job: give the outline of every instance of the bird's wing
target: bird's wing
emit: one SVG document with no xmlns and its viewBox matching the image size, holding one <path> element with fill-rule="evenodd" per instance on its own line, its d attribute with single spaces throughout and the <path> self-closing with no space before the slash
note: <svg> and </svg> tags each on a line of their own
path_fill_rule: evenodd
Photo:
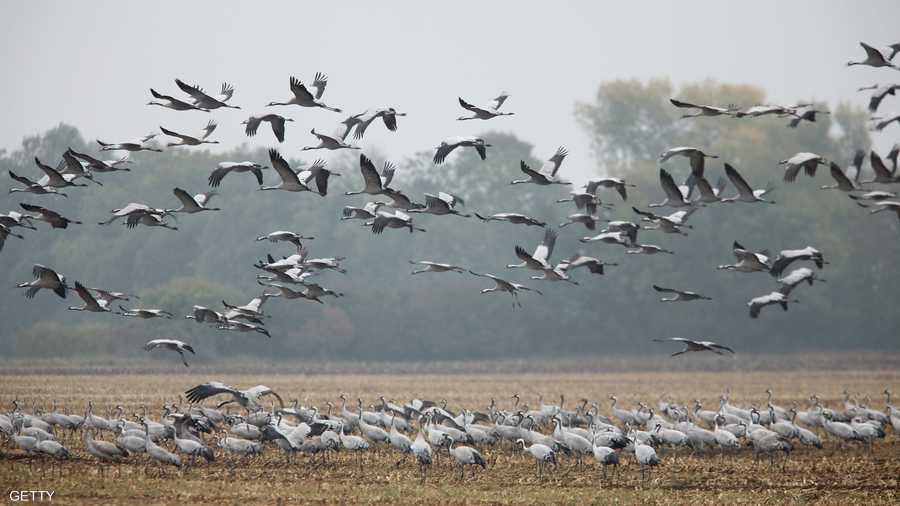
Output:
<svg viewBox="0 0 900 506">
<path fill-rule="evenodd" d="M 389 161 L 385 161 L 384 166 L 381 173 L 382 183 L 382 187 L 388 188 L 392 181 L 396 171 L 396 167 L 393 163 Z"/>
<path fill-rule="evenodd" d="M 232 387 L 217 381 L 213 381 L 204 384 L 198 385 L 190 389 L 185 392 L 187 400 L 192 403 L 198 403 L 209 397 L 224 393 L 227 393 L 233 396 L 239 395 L 239 391 Z"/>
<path fill-rule="evenodd" d="M 533 169 L 524 161 L 520 160 L 520 170 L 527 175 L 533 179 L 544 179 L 544 176 L 539 172 Z"/>
<path fill-rule="evenodd" d="M 707 345 L 712 348 L 724 350 L 729 352 L 733 354 L 735 353 L 733 349 L 729 347 L 712 342 L 711 342 Z"/>
<path fill-rule="evenodd" d="M 51 167 L 44 164 L 36 157 L 34 159 L 37 166 L 47 175 L 50 180 L 63 180 L 62 176 L 58 171 Z"/>
<path fill-rule="evenodd" d="M 514 248 L 515 253 L 517 257 L 527 263 L 529 262 L 533 262 L 534 258 L 522 247 L 517 244 Z"/>
<path fill-rule="evenodd" d="M 875 92 L 871 96 L 869 101 L 868 108 L 871 113 L 875 113 L 877 110 L 881 102 L 887 94 L 894 94 L 893 88 L 886 88 L 890 91 L 887 91 L 876 88 Z"/>
<path fill-rule="evenodd" d="M 660 154 L 659 159 L 660 162 L 664 162 L 674 156 L 683 152 L 687 148 L 681 147 L 675 147 L 677 148 L 672 148 Z"/>
<path fill-rule="evenodd" d="M 208 123 L 202 130 L 204 132 L 201 139 L 207 139 L 215 130 L 217 126 L 216 122 L 210 119 Z"/>
<path fill-rule="evenodd" d="M 597 191 L 601 184 L 601 180 L 597 179 L 590 179 L 585 186 L 585 190 L 587 193 L 596 194 Z"/>
<path fill-rule="evenodd" d="M 481 277 L 491 279 L 496 281 L 500 279 L 495 276 L 495 275 L 487 273 L 479 273 L 475 271 L 469 270 L 468 272 L 473 275 L 479 277 Z"/>
<path fill-rule="evenodd" d="M 892 174 L 896 174 L 897 170 L 898 163 L 897 161 L 900 156 L 900 143 L 895 143 L 892 147 L 887 156 L 887 159 L 891 160 L 893 165 Z"/>
<path fill-rule="evenodd" d="M 232 98 L 234 91 L 233 86 L 226 82 L 223 82 L 221 87 L 219 100 L 222 102 L 226 102 Z"/>
<path fill-rule="evenodd" d="M 103 166 L 108 164 L 103 162 L 98 159 L 86 154 L 80 153 L 75 151 L 70 148 L 69 152 L 76 157 L 85 161 L 90 165 L 94 165 Z"/>
<path fill-rule="evenodd" d="M 358 140 L 363 138 L 368 127 L 380 114 L 379 112 L 369 112 L 368 110 L 358 115 L 360 118 L 356 123 L 356 129 L 354 133 L 354 139 Z"/>
<path fill-rule="evenodd" d="M 444 192 L 439 192 L 438 195 L 439 198 L 447 203 L 451 207 L 455 207 L 457 203 L 465 207 L 465 202 L 462 198 L 455 194 Z"/>
<path fill-rule="evenodd" d="M 270 160 L 274 168 L 284 182 L 295 182 L 299 184 L 300 182 L 296 173 L 291 168 L 287 162 L 276 149 L 272 148 L 269 151 Z"/>
<path fill-rule="evenodd" d="M 546 228 L 544 238 L 541 244 L 537 246 L 532 256 L 536 260 L 542 263 L 548 263 L 549 259 L 552 255 L 558 233 L 554 230 L 550 228 Z"/>
<path fill-rule="evenodd" d="M 126 226 L 130 229 L 135 228 L 141 221 L 146 215 L 143 213 L 135 213 L 127 215 Z"/>
<path fill-rule="evenodd" d="M 256 297 L 246 304 L 243 309 L 256 313 L 260 313 L 261 307 L 268 298 L 268 297 L 264 296 Z"/>
<path fill-rule="evenodd" d="M 82 174 L 85 172 L 84 168 L 81 163 L 69 150 L 63 153 L 63 161 L 65 162 L 65 166 L 68 172 L 76 174 Z"/>
<path fill-rule="evenodd" d="M 160 126 L 160 130 L 166 135 L 179 138 L 183 140 L 196 140 L 191 136 L 178 133 Z"/>
<path fill-rule="evenodd" d="M 445 142 L 436 148 L 435 154 L 433 158 L 433 163 L 440 164 L 444 162 L 446 158 L 458 145 L 457 143 L 449 144 Z"/>
<path fill-rule="evenodd" d="M 838 186 L 842 189 L 846 188 L 850 189 L 854 188 L 853 183 L 849 180 L 844 172 L 835 162 L 830 162 L 830 172 L 833 179 L 837 182 Z"/>
<path fill-rule="evenodd" d="M 281 439 L 287 442 L 289 447 L 294 448 L 294 445 L 289 437 L 279 428 L 270 423 L 261 427 L 261 433 L 264 441 L 273 441 Z"/>
<path fill-rule="evenodd" d="M 218 187 L 221 183 L 222 179 L 232 170 L 231 167 L 222 167 L 216 169 L 212 171 L 208 179 L 209 186 L 214 187 Z"/>
<path fill-rule="evenodd" d="M 209 204 L 213 198 L 219 194 L 215 191 L 210 191 L 208 192 L 200 193 L 194 196 L 194 200 L 201 206 L 205 206 Z"/>
<path fill-rule="evenodd" d="M 719 176 L 717 180 L 717 183 L 715 189 L 714 187 L 714 192 L 716 196 L 721 196 L 724 190 L 727 185 L 727 180 L 721 176 Z"/>
<path fill-rule="evenodd" d="M 315 173 L 315 181 L 318 192 L 322 195 L 326 195 L 328 183 L 331 172 L 324 170 L 316 170 Z M 318 166 L 320 169 L 324 169 L 325 161 L 323 160 L 317 160 L 314 166 Z"/>
<path fill-rule="evenodd" d="M 642 211 L 636 207 L 632 207 L 631 210 L 638 214 L 642 216 L 646 216 L 652 220 L 657 220 L 661 218 L 659 215 L 651 211 Z"/>
<path fill-rule="evenodd" d="M 671 337 L 667 338 L 654 338 L 653 341 L 660 342 L 679 342 L 690 343 L 694 342 L 693 340 L 685 338 L 679 337 Z"/>
<path fill-rule="evenodd" d="M 491 101 L 495 103 L 492 107 L 495 111 L 499 110 L 505 102 L 509 97 L 509 95 L 503 92 Z"/>
<path fill-rule="evenodd" d="M 792 263 L 796 259 L 792 256 L 783 254 L 784 252 L 780 253 L 773 262 L 770 271 L 772 273 L 775 275 L 780 275 L 788 265 Z"/>
<path fill-rule="evenodd" d="M 431 209 L 438 208 L 450 208 L 449 204 L 441 199 L 435 195 L 426 193 L 425 195 L 426 199 L 425 203 L 426 207 Z"/>
<path fill-rule="evenodd" d="M 275 116 L 270 119 L 270 123 L 274 134 L 279 142 L 283 142 L 285 137 L 285 118 L 280 116 Z M 249 129 L 249 123 L 248 126 Z"/>
<path fill-rule="evenodd" d="M 692 171 L 692 175 L 698 178 L 703 177 L 705 165 L 705 156 L 700 152 L 695 152 L 689 157 L 690 165 Z"/>
<path fill-rule="evenodd" d="M 263 385 L 258 385 L 246 391 L 246 393 L 257 396 L 259 398 L 269 395 L 275 396 L 278 400 L 282 408 L 284 408 L 284 404 L 283 400 L 275 391 L 268 387 Z"/>
<path fill-rule="evenodd" d="M 352 129 L 359 126 L 361 122 L 360 118 L 365 114 L 365 112 L 350 116 L 340 123 L 345 126 L 344 132 L 341 136 L 342 141 L 346 139 Z"/>
<path fill-rule="evenodd" d="M 254 175 L 259 185 L 262 185 L 263 181 L 263 177 L 261 168 L 259 167 L 254 167 L 250 169 L 252 170 L 251 171 Z"/>
<path fill-rule="evenodd" d="M 329 135 L 316 132 L 314 129 L 310 132 L 315 136 L 322 142 L 326 142 L 331 141 L 336 143 L 340 143 L 339 142 L 337 137 L 333 137 Z"/>
<path fill-rule="evenodd" d="M 181 90 L 189 95 L 196 101 L 213 98 L 208 95 L 197 85 L 189 85 L 180 80 L 176 78 L 175 80 L 176 84 Z"/>
<path fill-rule="evenodd" d="M 165 339 L 154 339 L 156 340 L 151 340 L 146 343 L 145 342 L 144 348 L 146 351 L 150 351 L 153 349 L 164 345 Z"/>
<path fill-rule="evenodd" d="M 660 169 L 659 177 L 661 186 L 668 199 L 673 201 L 684 202 L 684 195 L 674 181 L 670 173 L 664 169 Z"/>
<path fill-rule="evenodd" d="M 709 182 L 703 177 L 699 177 L 694 179 L 696 185 L 701 195 L 706 198 L 715 199 L 717 195 L 713 190 Z"/>
<path fill-rule="evenodd" d="M 679 215 L 679 220 L 682 225 L 686 223 L 690 216 L 696 212 L 698 208 L 693 207 L 683 211 L 679 211 L 672 214 Z"/>
<path fill-rule="evenodd" d="M 663 293 L 680 293 L 680 291 L 674 289 L 662 287 L 654 284 L 652 286 L 655 291 Z"/>
<path fill-rule="evenodd" d="M 458 99 L 460 106 L 464 108 L 477 114 L 480 113 L 490 113 L 487 111 L 466 101 L 459 96 Z"/>
<path fill-rule="evenodd" d="M 875 129 L 878 131 L 882 130 L 889 125 L 894 122 L 900 120 L 900 115 L 898 115 L 879 122 L 875 125 Z"/>
<path fill-rule="evenodd" d="M 672 98 L 670 98 L 670 103 L 676 107 L 681 108 L 699 108 L 697 109 L 703 108 L 703 106 L 697 105 Z"/>
<path fill-rule="evenodd" d="M 259 126 L 261 122 L 261 117 L 251 116 L 247 121 L 245 131 L 246 135 L 251 137 L 256 135 Z"/>
<path fill-rule="evenodd" d="M 297 78 L 292 76 L 290 79 L 290 87 L 292 92 L 298 99 L 306 101 L 313 101 L 313 96 L 308 90 L 304 84 Z"/>
<path fill-rule="evenodd" d="M 395 112 L 388 111 L 381 115 L 382 120 L 385 126 L 388 130 L 393 132 L 397 130 L 397 116 Z"/>
<path fill-rule="evenodd" d="M 174 188 L 173 193 L 182 203 L 186 207 L 197 207 L 198 203 L 195 201 L 194 197 L 184 190 L 180 188 Z"/>
<path fill-rule="evenodd" d="M 880 177 L 889 178 L 891 174 L 880 156 L 873 150 L 870 155 L 870 165 L 873 171 Z"/>
<path fill-rule="evenodd" d="M 20 176 L 9 170 L 8 173 L 11 178 L 20 183 L 28 187 L 37 185 L 36 183 L 24 176 Z"/>
<path fill-rule="evenodd" d="M 155 98 L 169 101 L 175 103 L 184 103 L 184 102 L 173 97 L 168 95 L 161 94 L 156 91 L 152 88 L 150 88 L 151 95 Z"/>
<path fill-rule="evenodd" d="M 323 95 L 327 84 L 328 79 L 326 75 L 318 71 L 314 79 L 312 86 L 316 89 L 316 93 L 315 98 L 320 100 Z"/>
<path fill-rule="evenodd" d="M 747 183 L 740 173 L 729 164 L 725 162 L 724 167 L 725 171 L 728 178 L 736 188 L 741 195 L 753 196 L 753 192 L 752 188 Z"/>
<path fill-rule="evenodd" d="M 40 264 L 34 264 L 32 272 L 33 276 L 37 278 L 44 279 L 52 281 L 58 280 L 58 274 L 53 270 Z"/>
<path fill-rule="evenodd" d="M 555 176 L 559 169 L 563 161 L 566 157 L 568 153 L 567 149 L 563 146 L 560 146 L 553 156 L 547 160 L 553 167 L 550 173 L 553 176 Z"/>
<path fill-rule="evenodd" d="M 475 148 L 481 160 L 485 160 L 486 158 L 486 146 L 483 144 L 476 144 Z"/>
<path fill-rule="evenodd" d="M 360 170 L 367 188 L 371 187 L 374 188 L 382 188 L 388 184 L 382 185 L 382 179 L 371 160 L 362 153 L 360 156 Z"/>
<path fill-rule="evenodd" d="M 75 286 L 76 292 L 83 301 L 89 306 L 98 306 L 97 300 L 93 296 L 86 287 L 84 287 L 81 283 L 76 281 Z"/>
<path fill-rule="evenodd" d="M 867 55 L 867 59 L 882 60 L 886 60 L 883 54 L 877 49 L 863 42 L 860 42 L 860 46 L 865 50 Z"/>
<path fill-rule="evenodd" d="M 31 212 L 35 212 L 52 218 L 54 217 L 59 218 L 62 216 L 57 213 L 43 207 L 30 204 L 26 203 L 20 203 L 20 207 L 27 211 Z"/>
</svg>

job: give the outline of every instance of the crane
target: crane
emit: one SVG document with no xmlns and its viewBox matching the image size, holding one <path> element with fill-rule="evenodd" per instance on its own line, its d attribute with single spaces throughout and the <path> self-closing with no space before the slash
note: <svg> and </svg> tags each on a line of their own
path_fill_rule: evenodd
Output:
<svg viewBox="0 0 900 506">
<path fill-rule="evenodd" d="M 672 357 L 691 352 L 696 352 L 709 351 L 719 355 L 724 355 L 723 350 L 734 354 L 734 350 L 729 347 L 710 341 L 703 341 L 678 337 L 672 337 L 668 338 L 654 338 L 653 341 L 658 342 L 676 342 L 685 344 L 685 349 L 674 353 L 671 355 Z"/>
</svg>

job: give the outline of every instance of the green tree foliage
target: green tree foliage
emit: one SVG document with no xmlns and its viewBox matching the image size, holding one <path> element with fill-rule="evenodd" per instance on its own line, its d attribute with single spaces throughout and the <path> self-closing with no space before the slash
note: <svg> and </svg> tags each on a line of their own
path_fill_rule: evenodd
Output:
<svg viewBox="0 0 900 506">
<path fill-rule="evenodd" d="M 358 221 L 339 221 L 342 207 L 381 199 L 342 193 L 362 187 L 357 152 L 330 156 L 328 167 L 343 174 L 332 179 L 328 196 L 259 191 L 249 174 L 228 175 L 213 203 L 224 210 L 178 217 L 178 231 L 97 225 L 111 210 L 136 201 L 159 207 L 178 207 L 172 188 L 180 187 L 194 193 L 207 189 L 206 178 L 218 162 L 248 160 L 269 164 L 265 149 L 240 146 L 225 154 L 186 148 L 133 155 L 132 172 L 98 175 L 104 186 L 68 189 L 69 199 L 1 194 L 0 210 L 18 209 L 19 201 L 36 202 L 86 223 L 61 230 L 24 231 L 27 240 L 8 239 L 1 256 L 0 343 L 7 357 L 139 356 L 145 339 L 179 337 L 196 345 L 200 361 L 245 355 L 285 360 L 341 359 L 418 360 L 621 353 L 665 353 L 648 339 L 670 335 L 705 336 L 746 350 L 898 347 L 895 334 L 900 318 L 892 308 L 897 295 L 897 222 L 887 215 L 869 216 L 842 194 L 816 189 L 829 181 L 826 169 L 793 185 L 782 184 L 778 161 L 800 151 L 814 151 L 845 165 L 855 149 L 870 146 L 864 112 L 842 104 L 815 123 L 788 130 L 785 119 L 678 118 L 683 113 L 668 105 L 669 96 L 697 102 L 746 106 L 766 102 L 765 92 L 755 87 L 703 81 L 676 91 L 666 80 L 603 82 L 593 103 L 577 104 L 576 115 L 590 136 L 599 162 L 597 174 L 620 174 L 638 185 L 624 203 L 612 191 L 601 195 L 616 207 L 605 218 L 637 220 L 630 208 L 663 199 L 657 178 L 659 153 L 672 146 L 694 145 L 721 156 L 706 166 L 710 180 L 722 176 L 722 161 L 736 166 L 756 187 L 775 180 L 777 205 L 713 205 L 696 212 L 688 238 L 644 230 L 639 239 L 675 250 L 676 256 L 633 256 L 612 245 L 578 243 L 580 237 L 594 234 L 579 225 L 562 229 L 553 258 L 558 261 L 579 250 L 618 264 L 601 277 L 578 271 L 579 286 L 530 280 L 531 272 L 505 270 L 517 243 L 530 250 L 541 240 L 543 229 L 455 217 L 413 216 L 426 233 L 389 230 L 376 237 Z M 449 191 L 466 199 L 465 212 L 522 212 L 557 225 L 575 208 L 555 202 L 571 189 L 563 186 L 508 185 L 519 176 L 519 159 L 536 166 L 553 153 L 534 153 L 531 145 L 509 134 L 484 133 L 492 147 L 485 162 L 468 149 L 453 154 L 445 165 L 433 166 L 430 151 L 402 160 L 393 185 L 420 202 L 425 192 Z M 194 304 L 220 309 L 222 300 L 241 305 L 262 292 L 252 264 L 270 252 L 276 257 L 293 253 L 291 246 L 254 241 L 256 237 L 280 228 L 316 237 L 307 243 L 313 256 L 346 256 L 347 274 L 324 272 L 317 282 L 347 295 L 324 303 L 272 299 L 266 303 L 272 340 L 255 333 L 226 333 L 183 319 Z M 745 302 L 776 287 L 770 275 L 717 272 L 716 265 L 732 262 L 731 244 L 734 239 L 761 250 L 817 246 L 831 262 L 822 273 L 829 283 L 796 290 L 801 302 L 786 313 L 770 309 L 758 321 L 748 318 Z M 122 305 L 165 308 L 178 316 L 172 320 L 123 319 L 114 315 L 71 312 L 64 308 L 81 303 L 73 293 L 66 302 L 47 292 L 27 301 L 13 285 L 29 279 L 32 263 L 42 263 L 88 285 L 138 293 L 142 299 Z M 35 177 L 34 155 L 53 165 L 67 148 L 97 153 L 73 127 L 61 125 L 43 134 L 25 139 L 20 149 L 0 155 L 0 168 Z M 409 260 L 437 260 L 495 274 L 541 289 L 545 295 L 522 294 L 524 310 L 513 310 L 507 294 L 479 294 L 491 282 L 455 273 L 409 276 Z M 700 291 L 716 301 L 661 305 L 652 283 Z M 674 158 L 665 164 L 680 179 L 688 173 L 686 161 Z M 288 142 L 282 150 L 295 166 L 315 160 L 313 156 L 298 158 Z M 384 160 L 377 152 L 366 150 L 379 167 Z M 272 171 L 264 171 L 267 183 L 276 179 Z"/>
<path fill-rule="evenodd" d="M 840 103 L 831 115 L 820 115 L 816 124 L 804 123 L 795 129 L 785 127 L 789 119 L 770 117 L 736 119 L 726 117 L 679 119 L 685 112 L 669 105 L 669 97 L 696 103 L 745 107 L 768 103 L 764 91 L 756 87 L 707 81 L 686 85 L 676 91 L 667 80 L 605 82 L 599 86 L 594 103 L 576 104 L 576 117 L 590 134 L 599 163 L 598 172 L 621 175 L 642 188 L 635 200 L 640 204 L 664 199 L 658 184 L 658 153 L 675 146 L 696 146 L 721 158 L 707 161 L 706 177 L 713 182 L 724 175 L 723 162 L 731 163 L 754 187 L 763 188 L 769 180 L 777 183 L 776 205 L 717 205 L 695 213 L 691 238 L 658 239 L 679 253 L 672 261 L 660 261 L 634 279 L 641 292 L 650 281 L 720 294 L 714 307 L 696 314 L 683 309 L 657 308 L 647 319 L 647 306 L 626 306 L 626 318 L 655 323 L 659 333 L 700 333 L 709 337 L 734 336 L 736 346 L 763 348 L 777 343 L 781 347 L 830 346 L 897 346 L 890 329 L 897 329 L 898 316 L 884 304 L 898 295 L 896 288 L 888 288 L 896 281 L 897 227 L 895 220 L 871 217 L 839 192 L 818 190 L 820 185 L 832 183 L 827 167 L 820 168 L 814 181 L 802 175 L 795 184 L 782 183 L 783 169 L 776 163 L 800 151 L 816 152 L 846 169 L 856 149 L 868 150 L 871 146 L 865 111 Z M 753 248 L 777 250 L 814 245 L 833 262 L 822 274 L 830 283 L 796 292 L 802 302 L 785 315 L 764 314 L 760 321 L 745 320 L 737 302 L 769 292 L 773 281 L 765 276 L 715 272 L 713 265 L 731 262 L 729 251 L 733 239 Z M 686 159 L 675 158 L 664 164 L 680 182 L 690 173 Z M 873 314 L 890 319 L 889 325 L 869 321 Z M 615 215 L 627 218 L 627 211 L 619 207 Z M 623 292 L 627 298 L 639 295 Z M 723 319 L 723 312 L 735 318 Z"/>
</svg>

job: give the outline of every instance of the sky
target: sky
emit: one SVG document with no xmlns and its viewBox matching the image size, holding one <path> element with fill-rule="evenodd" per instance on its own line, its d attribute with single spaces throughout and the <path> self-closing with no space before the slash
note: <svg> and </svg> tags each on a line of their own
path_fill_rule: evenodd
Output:
<svg viewBox="0 0 900 506">
<path fill-rule="evenodd" d="M 592 158 L 589 140 L 573 116 L 575 102 L 590 101 L 600 82 L 620 78 L 669 77 L 676 85 L 708 78 L 765 87 L 771 101 L 787 103 L 806 98 L 867 104 L 867 94 L 855 92 L 861 86 L 900 78 L 893 70 L 845 66 L 846 61 L 865 57 L 858 40 L 881 46 L 900 41 L 894 20 L 900 18 L 900 1 L 798 1 L 468 2 L 344 2 L 217 2 L 25 1 L 5 3 L 0 23 L 0 56 L 6 68 L 0 87 L 6 110 L 0 126 L 0 149 L 15 149 L 25 136 L 42 132 L 62 122 L 75 125 L 87 136 L 113 142 L 133 139 L 162 126 L 187 133 L 198 132 L 211 116 L 220 123 L 214 136 L 225 150 L 236 145 L 269 146 L 276 143 L 268 128 L 255 138 L 247 138 L 240 123 L 250 114 L 271 109 L 296 121 L 288 124 L 284 153 L 301 158 L 300 147 L 314 143 L 310 128 L 330 133 L 347 114 L 387 105 L 407 113 L 394 134 L 379 125 L 370 128 L 361 144 L 399 160 L 418 151 L 432 149 L 444 138 L 493 130 L 511 132 L 536 146 L 536 156 L 547 158 L 562 144 L 571 152 L 564 169 L 574 181 L 603 170 Z M 148 106 L 150 86 L 162 93 L 177 95 L 176 76 L 215 92 L 223 80 L 234 84 L 236 111 L 176 112 Z M 318 70 L 330 76 L 324 101 L 345 111 L 341 114 L 297 107 L 266 108 L 264 104 L 289 98 L 289 76 L 310 81 Z M 457 97 L 485 105 L 503 89 L 512 96 L 503 107 L 517 114 L 488 121 L 455 121 L 464 111 L 457 105 Z M 891 146 L 900 132 L 882 134 L 875 146 Z M 881 106 L 885 112 L 900 113 L 900 104 L 888 99 Z"/>
</svg>

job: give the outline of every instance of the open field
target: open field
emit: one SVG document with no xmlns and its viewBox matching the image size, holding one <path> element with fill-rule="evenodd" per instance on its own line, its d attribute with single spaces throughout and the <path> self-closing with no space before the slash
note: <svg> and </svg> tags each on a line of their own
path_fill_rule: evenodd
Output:
<svg viewBox="0 0 900 506">
<path fill-rule="evenodd" d="M 632 502 L 698 504 L 777 504 L 802 502 L 840 504 L 900 503 L 900 440 L 890 431 L 886 440 L 877 442 L 872 453 L 853 444 L 844 448 L 828 439 L 823 451 L 796 446 L 784 470 L 765 461 L 755 462 L 749 448 L 723 457 L 716 452 L 691 455 L 686 451 L 660 451 L 662 463 L 644 484 L 632 456 L 625 454 L 618 476 L 604 480 L 592 461 L 579 471 L 571 459 L 563 459 L 559 469 L 537 480 L 532 459 L 507 449 L 485 449 L 488 470 L 468 470 L 462 482 L 444 457 L 430 471 L 426 485 L 419 484 L 417 465 L 409 458 L 399 460 L 395 451 L 382 449 L 365 456 L 365 467 L 360 471 L 353 456 L 342 454 L 323 464 L 303 455 L 287 465 L 281 451 L 270 447 L 263 456 L 245 462 L 217 451 L 217 462 L 184 470 L 145 468 L 142 455 L 108 471 L 104 479 L 80 441 L 64 440 L 76 457 L 58 467 L 41 458 L 30 459 L 4 445 L 0 468 L 0 486 L 5 496 L 13 489 L 55 490 L 54 502 L 65 504 L 271 504 L 304 502 L 365 504 L 588 503 Z M 340 391 L 373 403 L 379 395 L 399 401 L 417 398 L 447 399 L 449 408 L 485 409 L 493 395 L 503 409 L 511 408 L 510 395 L 517 392 L 534 407 L 539 392 L 549 400 L 564 392 L 568 405 L 584 397 L 601 402 L 601 412 L 608 413 L 607 395 L 615 392 L 625 407 L 640 399 L 653 406 L 663 391 L 682 404 L 698 397 L 708 407 L 715 406 L 718 395 L 729 387 L 733 404 L 765 403 L 765 388 L 772 387 L 779 405 L 804 404 L 810 393 L 818 393 L 830 407 L 840 408 L 843 390 L 871 398 L 872 407 L 883 407 L 882 391 L 888 386 L 900 392 L 900 370 L 894 368 L 838 371 L 703 372 L 558 374 L 252 375 L 218 375 L 214 378 L 239 387 L 265 383 L 287 399 L 298 398 L 305 404 L 323 406 L 327 400 L 336 401 Z M 131 414 L 146 402 L 156 417 L 163 402 L 178 402 L 179 393 L 212 377 L 194 374 L 123 375 L 24 375 L 0 374 L 0 403 L 5 411 L 14 398 L 49 408 L 54 399 L 65 409 L 83 414 L 87 401 L 92 399 L 100 415 L 108 405 L 123 404 Z"/>
</svg>

